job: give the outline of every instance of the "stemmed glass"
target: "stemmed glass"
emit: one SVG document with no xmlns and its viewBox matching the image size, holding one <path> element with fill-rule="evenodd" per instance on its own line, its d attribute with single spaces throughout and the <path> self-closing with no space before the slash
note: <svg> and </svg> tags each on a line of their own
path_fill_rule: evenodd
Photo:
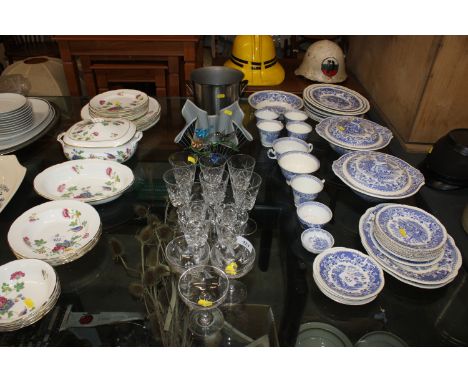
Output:
<svg viewBox="0 0 468 382">
<path fill-rule="evenodd" d="M 246 239 L 237 235 L 234 229 L 228 226 L 219 226 L 218 242 L 212 248 L 210 257 L 212 265 L 218 267 L 224 271 L 230 280 L 229 291 L 225 302 L 232 304 L 237 304 L 243 302 L 247 296 L 247 288 L 242 282 L 235 280 L 247 274 L 253 268 L 256 255 L 255 250 L 251 243 Z"/>
<path fill-rule="evenodd" d="M 236 206 L 242 211 L 248 211 L 252 210 L 255 204 L 256 199 L 261 185 L 262 179 L 260 175 L 256 173 L 252 173 L 250 178 L 247 183 L 233 183 L 232 186 L 233 195 L 235 202 Z M 244 235 L 249 235 L 255 232 L 257 225 L 253 219 L 249 219 L 244 230 Z"/>
<path fill-rule="evenodd" d="M 217 307 L 225 301 L 229 288 L 229 280 L 225 273 L 220 269 L 212 266 L 201 265 L 190 268 L 179 277 L 178 288 L 179 294 L 184 302 L 191 310 L 189 317 L 189 328 L 195 335 L 202 336 L 208 336 L 214 334 L 222 328 L 224 324 L 224 318 L 221 312 Z"/>
<path fill-rule="evenodd" d="M 180 186 L 186 185 L 190 188 L 193 183 L 195 178 L 197 163 L 198 159 L 196 155 L 188 151 L 182 151 L 180 152 L 172 153 L 168 158 L 174 172 L 175 177 L 177 182 Z"/>
<path fill-rule="evenodd" d="M 171 203 L 174 207 L 179 207 L 188 202 L 190 198 L 190 194 L 191 188 L 190 188 L 184 184 L 178 184 L 174 169 L 168 169 L 163 175 L 163 179 L 165 183 Z"/>
<path fill-rule="evenodd" d="M 240 188 L 246 188 L 254 169 L 256 162 L 254 158 L 248 155 L 244 154 L 238 154 L 231 156 L 227 162 L 229 173 L 232 185 L 235 185 Z"/>
<path fill-rule="evenodd" d="M 212 179 L 219 182 L 221 181 L 227 160 L 227 156 L 217 153 L 211 153 L 206 155 L 199 158 L 199 164 L 201 172 L 207 179 Z"/>
<path fill-rule="evenodd" d="M 166 246 L 165 257 L 172 271 L 179 274 L 197 265 L 207 265 L 210 258 L 210 246 L 206 243 L 197 250 L 193 250 L 188 244 L 184 236 L 180 236 L 175 238 Z"/>
<path fill-rule="evenodd" d="M 205 175 L 202 171 L 200 174 L 200 181 L 203 191 L 203 195 L 205 198 L 206 203 L 213 207 L 222 203 L 225 197 L 227 185 L 229 178 L 228 172 L 223 170 L 220 177 L 218 178 Z"/>
</svg>

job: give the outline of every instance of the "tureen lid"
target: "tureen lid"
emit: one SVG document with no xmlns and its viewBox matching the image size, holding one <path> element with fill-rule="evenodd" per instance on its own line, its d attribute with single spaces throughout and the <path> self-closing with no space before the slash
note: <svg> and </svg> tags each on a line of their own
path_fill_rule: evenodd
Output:
<svg viewBox="0 0 468 382">
<path fill-rule="evenodd" d="M 96 118 L 81 121 L 71 126 L 64 136 L 63 140 L 65 144 L 78 147 L 115 147 L 123 145 L 132 139 L 136 132 L 136 128 L 133 123 L 125 119 L 114 119 Z"/>
</svg>

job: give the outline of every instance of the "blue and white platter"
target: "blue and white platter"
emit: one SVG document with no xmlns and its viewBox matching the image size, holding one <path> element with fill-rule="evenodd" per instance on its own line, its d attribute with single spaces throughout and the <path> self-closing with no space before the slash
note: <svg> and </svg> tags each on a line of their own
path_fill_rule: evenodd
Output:
<svg viewBox="0 0 468 382">
<path fill-rule="evenodd" d="M 334 173 L 346 184 L 351 188 L 359 193 L 381 199 L 399 199 L 408 197 L 417 193 L 424 183 L 424 177 L 421 172 L 404 161 L 391 155 L 379 152 L 371 151 L 353 151 L 342 156 L 333 162 L 332 167 Z"/>
<path fill-rule="evenodd" d="M 315 259 L 313 265 L 313 273 L 318 283 L 319 289 L 325 289 L 328 293 L 338 297 L 345 301 L 371 300 L 379 294 L 384 285 L 384 278 L 382 269 L 375 261 L 368 256 L 356 250 L 342 247 L 336 247 L 327 250 L 318 255 Z M 326 288 L 320 288 L 320 284 Z"/>
<path fill-rule="evenodd" d="M 328 84 L 313 84 L 304 89 L 303 93 L 303 97 L 306 102 L 318 109 L 329 113 L 345 115 L 365 114 L 370 108 L 368 100 L 360 94 L 343 86 Z"/>
<path fill-rule="evenodd" d="M 393 137 L 391 131 L 387 128 L 371 121 L 362 118 L 346 116 L 337 116 L 324 119 L 316 126 L 316 133 L 330 143 L 346 149 L 355 150 L 378 150 L 388 145 Z"/>
<path fill-rule="evenodd" d="M 443 247 L 447 239 L 447 233 L 445 227 L 433 216 L 420 208 L 404 205 L 396 204 L 383 207 L 379 211 L 376 216 L 375 223 L 375 228 L 383 234 L 387 241 L 391 242 L 397 246 L 414 249 L 420 251 L 437 251 Z"/>
<path fill-rule="evenodd" d="M 294 94 L 282 91 L 270 90 L 265 90 L 263 91 L 259 91 L 252 94 L 248 97 L 248 101 L 251 107 L 255 109 L 260 109 L 265 108 L 276 112 L 282 114 L 288 111 L 298 109 L 302 109 L 304 105 L 302 99 Z"/>
<path fill-rule="evenodd" d="M 404 283 L 421 288 L 428 289 L 434 289 L 442 287 L 454 280 L 462 264 L 462 259 L 461 254 L 452 237 L 448 235 L 448 238 L 444 246 L 444 253 L 442 257 L 436 264 L 429 266 L 406 266 L 394 261 L 375 239 L 373 230 L 375 217 L 379 210 L 390 204 L 381 204 L 367 210 L 360 219 L 359 226 L 361 241 L 368 254 L 381 265 L 384 270 L 391 275 Z"/>
</svg>

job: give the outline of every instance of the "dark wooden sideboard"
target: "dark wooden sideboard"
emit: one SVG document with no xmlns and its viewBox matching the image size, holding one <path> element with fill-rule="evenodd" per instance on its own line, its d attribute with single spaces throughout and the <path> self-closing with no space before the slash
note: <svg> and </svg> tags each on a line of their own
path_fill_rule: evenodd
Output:
<svg viewBox="0 0 468 382">
<path fill-rule="evenodd" d="M 110 89 L 111 82 L 147 82 L 154 83 L 157 96 L 178 96 L 185 95 L 185 80 L 189 78 L 191 71 L 202 64 L 201 36 L 190 36 L 186 35 L 174 36 L 100 36 L 96 35 L 80 36 L 53 36 L 58 44 L 71 96 L 82 96 L 79 75 L 78 59 L 80 64 L 88 97 Z"/>
</svg>

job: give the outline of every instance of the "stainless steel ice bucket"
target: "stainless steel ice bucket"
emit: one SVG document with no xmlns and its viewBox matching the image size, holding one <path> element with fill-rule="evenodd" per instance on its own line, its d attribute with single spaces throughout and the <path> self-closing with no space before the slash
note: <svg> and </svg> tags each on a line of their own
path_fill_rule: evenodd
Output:
<svg viewBox="0 0 468 382">
<path fill-rule="evenodd" d="M 210 66 L 196 69 L 191 74 L 191 82 L 188 82 L 189 91 L 193 95 L 195 104 L 202 109 L 208 112 L 209 115 L 214 115 L 222 109 L 230 105 L 239 99 L 241 94 L 247 85 L 248 81 L 242 79 L 244 75 L 241 71 L 223 66 Z"/>
</svg>

